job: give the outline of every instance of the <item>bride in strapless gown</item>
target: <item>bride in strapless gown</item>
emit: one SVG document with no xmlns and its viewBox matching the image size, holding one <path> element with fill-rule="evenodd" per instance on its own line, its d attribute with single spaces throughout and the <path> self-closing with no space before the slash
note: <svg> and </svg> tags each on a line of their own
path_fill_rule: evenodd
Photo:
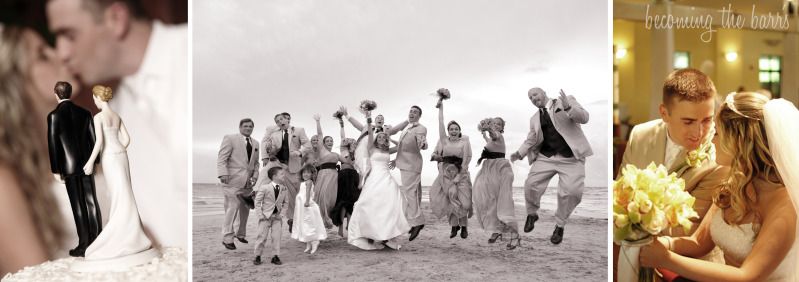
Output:
<svg viewBox="0 0 799 282">
<path fill-rule="evenodd" d="M 712 216 L 709 230 L 713 243 L 723 251 L 725 260 L 728 265 L 736 266 L 740 267 L 752 251 L 753 246 L 757 238 L 752 222 L 735 226 L 726 223 L 723 218 L 723 213 L 717 211 Z M 767 281 L 792 281 L 793 275 L 796 270 L 796 244 L 794 243 L 783 260 L 769 276 Z"/>
<path fill-rule="evenodd" d="M 799 112 L 792 103 L 781 99 L 771 100 L 757 93 L 733 93 L 728 95 L 715 120 L 717 136 L 713 140 L 716 145 L 716 163 L 730 167 L 730 177 L 722 185 L 713 205 L 695 233 L 689 237 L 660 237 L 651 244 L 642 248 L 639 257 L 641 266 L 667 269 L 685 278 L 697 281 L 797 281 L 799 268 L 796 249 L 797 227 L 797 212 L 799 200 L 799 173 L 794 167 L 799 161 L 799 146 L 795 141 L 799 136 Z M 712 250 L 716 245 L 723 251 L 726 264 L 720 264 L 694 259 Z"/>
<path fill-rule="evenodd" d="M 387 147 L 389 143 L 388 136 L 384 133 L 379 133 L 374 138 L 371 124 L 368 124 L 369 139 L 364 137 L 356 150 L 355 157 L 359 162 L 360 173 L 367 175 L 358 200 L 354 203 L 353 210 L 348 227 L 348 243 L 365 250 L 373 250 L 388 247 L 394 249 L 401 248 L 396 238 L 410 230 L 410 226 L 407 221 L 404 213 L 403 198 L 398 184 L 392 177 L 388 166 L 390 153 L 397 149 Z M 376 142 L 371 142 L 376 138 Z"/>
<path fill-rule="evenodd" d="M 86 249 L 85 256 L 86 261 L 117 258 L 142 252 L 151 248 L 151 242 L 143 231 L 132 188 L 126 149 L 130 142 L 130 137 L 120 117 L 109 107 L 107 102 L 112 97 L 110 88 L 96 85 L 93 91 L 95 103 L 101 111 L 94 118 L 95 131 L 97 135 L 95 146 L 90 159 L 84 167 L 84 171 L 87 175 L 93 173 L 95 158 L 100 157 L 107 189 L 111 200 L 108 221 L 102 231 L 91 245 Z"/>
</svg>

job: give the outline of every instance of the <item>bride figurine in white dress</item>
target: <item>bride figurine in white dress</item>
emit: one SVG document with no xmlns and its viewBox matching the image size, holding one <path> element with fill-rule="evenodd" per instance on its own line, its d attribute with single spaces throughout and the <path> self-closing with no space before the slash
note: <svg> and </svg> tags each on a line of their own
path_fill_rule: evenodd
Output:
<svg viewBox="0 0 799 282">
<path fill-rule="evenodd" d="M 797 233 L 797 204 L 799 200 L 799 175 L 795 167 L 799 162 L 799 147 L 796 142 L 799 132 L 799 111 L 789 102 L 781 99 L 769 100 L 764 96 L 754 93 L 731 93 L 725 100 L 715 121 L 718 135 L 714 139 L 717 150 L 717 164 L 730 166 L 730 175 L 721 188 L 714 200 L 714 204 L 694 234 L 689 237 L 660 237 L 651 244 L 642 248 L 639 258 L 642 266 L 664 268 L 686 278 L 697 281 L 797 281 L 796 239 Z M 712 250 L 717 245 L 724 253 L 726 265 L 695 259 Z"/>
<path fill-rule="evenodd" d="M 85 262 L 110 260 L 138 254 L 140 258 L 135 262 L 126 262 L 135 264 L 147 262 L 152 256 L 151 242 L 143 231 L 132 188 L 126 149 L 130 142 L 130 137 L 121 118 L 110 107 L 108 102 L 112 97 L 112 92 L 109 87 L 97 85 L 92 90 L 94 101 L 100 112 L 94 116 L 94 123 L 96 135 L 95 145 L 89 160 L 84 167 L 84 172 L 88 175 L 92 174 L 94 170 L 95 158 L 100 158 L 107 189 L 111 200 L 108 221 L 96 239 L 85 251 Z M 142 258 L 143 251 L 148 254 Z"/>
<path fill-rule="evenodd" d="M 368 163 L 368 170 L 362 169 L 361 173 L 366 175 L 361 193 L 358 199 L 354 204 L 353 211 L 348 227 L 348 243 L 365 250 L 373 250 L 388 247 L 394 249 L 400 248 L 396 238 L 410 230 L 410 226 L 406 219 L 403 208 L 403 198 L 399 186 L 392 177 L 388 166 L 390 153 L 396 152 L 396 148 L 389 148 L 389 139 L 387 133 L 381 132 L 375 135 L 372 129 L 370 112 L 366 111 L 368 139 L 360 143 L 355 155 L 358 164 Z"/>
</svg>

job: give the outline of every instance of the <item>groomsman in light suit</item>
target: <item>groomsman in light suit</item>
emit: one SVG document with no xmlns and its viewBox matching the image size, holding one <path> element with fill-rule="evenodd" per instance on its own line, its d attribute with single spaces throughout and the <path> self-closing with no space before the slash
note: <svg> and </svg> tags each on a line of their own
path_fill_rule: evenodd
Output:
<svg viewBox="0 0 799 282">
<path fill-rule="evenodd" d="M 303 155 L 309 154 L 312 150 L 309 140 L 303 128 L 297 127 L 291 125 L 291 115 L 285 112 L 275 115 L 274 119 L 277 126 L 267 128 L 267 131 L 262 141 L 264 148 L 261 153 L 261 158 L 264 164 L 262 170 L 267 171 L 272 167 L 277 166 L 283 167 L 286 175 L 285 184 L 289 194 L 287 195 L 289 199 L 294 199 L 299 189 L 300 181 L 299 173 L 303 165 L 302 160 Z M 292 230 L 294 209 L 294 200 L 289 200 L 287 206 L 287 210 L 286 214 L 289 232 Z M 272 180 L 262 173 L 256 184 L 267 183 Z"/>
<path fill-rule="evenodd" d="M 249 196 L 252 191 L 251 187 L 258 177 L 258 142 L 250 137 L 254 127 L 254 122 L 248 118 L 240 120 L 239 134 L 226 135 L 223 139 L 218 155 L 217 166 L 218 177 L 223 185 L 225 199 L 224 203 L 225 215 L 222 231 L 223 235 L 223 245 L 228 249 L 232 250 L 236 249 L 233 239 L 234 237 L 244 244 L 249 243 L 246 239 L 246 225 L 250 210 L 240 196 Z M 238 231 L 234 231 L 237 217 L 238 219 Z"/>
<path fill-rule="evenodd" d="M 408 120 L 401 123 L 387 131 L 389 136 L 393 135 L 402 130 L 397 147 L 397 152 L 396 159 L 390 162 L 390 168 L 399 168 L 401 173 L 401 191 L 405 199 L 405 214 L 408 222 L 412 227 L 410 231 L 409 241 L 414 240 L 424 226 L 425 220 L 421 207 L 421 174 L 423 161 L 421 154 L 421 150 L 426 150 L 428 146 L 426 139 L 427 128 L 419 123 L 422 112 L 421 108 L 414 105 L 409 111 Z"/>
<path fill-rule="evenodd" d="M 585 158 L 594 154 L 582 130 L 580 125 L 588 122 L 589 114 L 576 100 L 573 96 L 568 96 L 560 89 L 560 99 L 550 99 L 542 89 L 537 87 L 528 90 L 528 97 L 537 110 L 530 120 L 530 132 L 518 151 L 511 155 L 511 162 L 527 157 L 531 167 L 528 177 L 525 183 L 525 195 L 527 215 L 524 231 L 529 232 L 533 230 L 535 221 L 539 219 L 537 212 L 540 207 L 540 201 L 552 177 L 557 174 L 559 179 L 555 229 L 550 239 L 553 244 L 559 244 L 562 240 L 564 227 L 569 216 L 581 200 L 584 187 L 585 169 Z"/>
</svg>

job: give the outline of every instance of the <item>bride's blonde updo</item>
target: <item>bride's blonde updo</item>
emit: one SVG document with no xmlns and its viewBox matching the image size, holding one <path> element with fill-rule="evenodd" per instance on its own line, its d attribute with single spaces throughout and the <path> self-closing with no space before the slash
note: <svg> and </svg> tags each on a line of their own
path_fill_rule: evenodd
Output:
<svg viewBox="0 0 799 282">
<path fill-rule="evenodd" d="M 763 109 L 769 98 L 757 93 L 745 92 L 730 94 L 722 104 L 715 121 L 718 135 L 718 149 L 731 156 L 730 173 L 713 201 L 722 209 L 731 209 L 731 218 L 729 224 L 742 224 L 747 215 L 751 213 L 754 217 L 754 225 L 759 227 L 760 215 L 754 208 L 758 200 L 758 192 L 752 182 L 758 178 L 773 184 L 782 184 L 769 148 L 763 118 Z"/>
<path fill-rule="evenodd" d="M 101 101 L 107 102 L 113 98 L 112 89 L 109 87 L 101 85 L 97 85 L 92 88 L 92 92 L 94 96 L 98 97 Z"/>
</svg>

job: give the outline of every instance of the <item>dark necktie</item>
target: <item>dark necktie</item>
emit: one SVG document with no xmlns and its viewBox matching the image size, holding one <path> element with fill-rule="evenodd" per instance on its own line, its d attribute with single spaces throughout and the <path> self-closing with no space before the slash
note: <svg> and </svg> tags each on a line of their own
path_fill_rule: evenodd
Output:
<svg viewBox="0 0 799 282">
<path fill-rule="evenodd" d="M 278 159 L 285 164 L 289 163 L 288 162 L 289 156 L 289 141 L 288 130 L 283 130 L 283 137 L 281 145 L 281 149 L 279 151 L 278 155 Z"/>
<path fill-rule="evenodd" d="M 539 108 L 540 114 L 540 122 L 542 126 L 546 124 L 548 125 L 551 124 L 551 120 L 549 116 L 548 112 L 546 108 L 542 107 L 543 108 Z"/>
<path fill-rule="evenodd" d="M 248 163 L 251 160 L 252 150 L 253 149 L 251 144 L 250 139 L 249 137 L 246 137 L 246 141 L 247 143 L 246 147 L 248 159 Z"/>
<path fill-rule="evenodd" d="M 540 121 L 541 127 L 543 132 L 545 132 L 545 128 L 550 127 L 551 125 L 551 120 L 547 110 L 545 107 L 543 107 L 539 109 L 540 113 Z M 541 153 L 543 154 L 547 157 L 551 157 L 555 154 L 554 150 L 551 150 L 547 145 L 549 144 L 544 144 L 541 149 Z"/>
<path fill-rule="evenodd" d="M 275 200 L 275 207 L 273 212 L 276 213 L 278 213 L 277 206 L 277 200 L 279 193 L 279 185 L 276 184 L 274 188 Z"/>
</svg>

